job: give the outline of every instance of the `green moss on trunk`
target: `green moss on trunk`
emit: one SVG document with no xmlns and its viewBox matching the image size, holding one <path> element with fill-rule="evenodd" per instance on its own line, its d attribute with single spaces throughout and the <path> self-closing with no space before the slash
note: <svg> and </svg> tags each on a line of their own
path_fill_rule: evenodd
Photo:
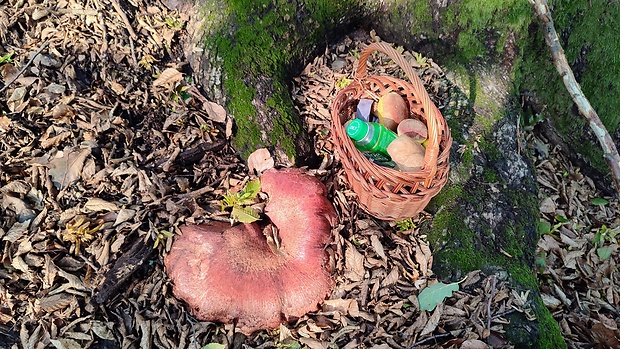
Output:
<svg viewBox="0 0 620 349">
<path fill-rule="evenodd" d="M 223 70 L 223 86 L 228 97 L 226 106 L 233 113 L 237 128 L 234 139 L 235 148 L 245 157 L 255 149 L 261 147 L 268 147 L 280 149 L 290 158 L 296 158 L 301 150 L 296 140 L 302 138 L 302 121 L 294 108 L 286 81 L 290 80 L 291 73 L 307 60 L 312 52 L 321 44 L 327 41 L 327 34 L 341 25 L 340 18 L 353 18 L 352 13 L 358 11 L 357 1 L 351 0 L 335 2 L 319 0 L 301 2 L 281 0 L 231 0 L 226 3 L 226 24 L 215 31 L 215 36 L 206 38 L 205 47 L 215 52 L 221 61 Z"/>
</svg>

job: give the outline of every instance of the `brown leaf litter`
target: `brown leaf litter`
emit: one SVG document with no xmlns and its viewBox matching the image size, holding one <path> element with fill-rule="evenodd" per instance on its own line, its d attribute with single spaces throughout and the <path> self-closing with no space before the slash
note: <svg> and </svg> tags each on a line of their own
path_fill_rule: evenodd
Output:
<svg viewBox="0 0 620 349">
<path fill-rule="evenodd" d="M 42 3 L 8 0 L 0 5 L 0 55 L 13 54 L 10 60 L 0 66 L 3 106 L 0 128 L 0 346 L 11 348 L 198 348 L 212 342 L 256 348 L 303 346 L 309 348 L 466 348 L 507 347 L 504 335 L 505 316 L 515 311 L 529 313 L 529 296 L 508 288 L 501 276 L 471 272 L 455 294 L 431 312 L 419 312 L 417 294 L 433 281 L 431 248 L 415 227 L 400 230 L 393 224 L 376 221 L 359 210 L 336 159 L 329 136 L 330 102 L 340 87 L 350 78 L 363 41 L 378 40 L 377 36 L 348 38 L 314 59 L 294 81 L 293 97 L 324 163 L 312 172 L 326 183 L 340 220 L 328 249 L 337 287 L 320 309 L 271 331 L 260 331 L 246 338 L 229 326 L 195 321 L 171 292 L 171 285 L 162 267 L 162 257 L 170 249 L 170 233 L 178 232 L 178 225 L 227 219 L 218 206 L 223 194 L 252 177 L 229 145 L 233 118 L 220 106 L 208 100 L 188 81 L 178 42 L 188 17 L 145 0 L 125 2 L 99 0 L 85 3 L 72 0 L 53 0 Z M 557 153 L 538 161 L 543 217 L 555 228 L 540 241 L 541 290 L 573 348 L 595 341 L 612 347 L 617 336 L 618 273 L 616 232 L 618 201 L 594 207 L 589 200 L 596 196 L 592 184 Z M 442 106 L 441 68 L 428 58 L 401 51 L 421 75 L 436 105 Z M 395 63 L 377 55 L 372 60 L 373 73 L 403 77 Z M 253 166 L 257 171 L 269 160 L 263 157 Z M 558 226 L 557 215 L 567 219 Z M 415 222 L 417 226 L 428 217 L 422 216 Z"/>
</svg>

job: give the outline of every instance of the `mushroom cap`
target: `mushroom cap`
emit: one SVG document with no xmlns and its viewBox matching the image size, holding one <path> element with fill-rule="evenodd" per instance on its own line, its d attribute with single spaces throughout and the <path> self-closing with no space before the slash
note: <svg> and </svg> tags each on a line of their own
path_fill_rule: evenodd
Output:
<svg viewBox="0 0 620 349">
<path fill-rule="evenodd" d="M 174 284 L 173 292 L 176 297 L 185 301 L 198 319 L 206 321 L 235 322 L 241 333 L 249 334 L 260 329 L 277 327 L 282 320 L 300 316 L 317 309 L 317 305 L 331 292 L 333 281 L 326 266 L 324 247 L 330 240 L 331 227 L 336 221 L 336 213 L 325 195 L 326 188 L 319 180 L 296 169 L 271 170 L 265 172 L 261 178 L 261 189 L 268 194 L 270 199 L 264 211 L 279 231 L 280 248 L 274 252 L 269 246 L 260 226 L 256 223 L 231 226 L 225 223 L 215 222 L 210 225 L 181 226 L 182 236 L 176 236 L 170 252 L 164 259 L 167 272 Z"/>
</svg>

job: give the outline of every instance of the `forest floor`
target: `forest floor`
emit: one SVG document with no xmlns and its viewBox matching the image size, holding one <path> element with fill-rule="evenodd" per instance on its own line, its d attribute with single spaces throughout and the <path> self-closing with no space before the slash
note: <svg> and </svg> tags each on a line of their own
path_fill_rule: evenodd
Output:
<svg viewBox="0 0 620 349">
<path fill-rule="evenodd" d="M 237 348 L 332 348 L 497 348 L 508 347 L 504 337 L 505 315 L 516 311 L 528 313 L 527 294 L 509 288 L 501 278 L 476 271 L 471 273 L 456 292 L 432 311 L 420 311 L 417 297 L 426 286 L 436 282 L 432 274 L 432 250 L 413 224 L 379 222 L 359 210 L 335 156 L 329 136 L 330 103 L 342 82 L 351 77 L 356 54 L 372 38 L 348 38 L 313 60 L 293 82 L 293 97 L 324 163 L 312 172 L 328 186 L 329 196 L 341 218 L 329 248 L 334 258 L 335 291 L 319 310 L 275 329 L 246 336 L 236 333 L 233 326 L 196 321 L 174 295 L 162 262 L 180 225 L 228 219 L 228 212 L 221 212 L 220 201 L 229 190 L 239 190 L 252 176 L 231 147 L 232 117 L 199 94 L 179 46 L 187 17 L 150 0 L 81 2 L 72 0 L 52 0 L 39 4 L 17 0 L 0 0 L 0 243 L 0 348 L 216 348 L 215 343 Z M 620 203 L 614 199 L 601 197 L 591 181 L 535 132 L 526 132 L 525 141 L 535 157 L 540 194 L 541 230 L 537 262 L 543 299 L 559 323 L 570 348 L 617 348 L 620 292 L 617 265 Z M 442 71 L 431 59 L 417 69 L 432 95 Z M 373 73 L 394 73 L 393 63 L 376 59 Z M 415 65 L 412 53 L 402 52 Z M 414 223 L 430 218 L 422 214 Z"/>
</svg>

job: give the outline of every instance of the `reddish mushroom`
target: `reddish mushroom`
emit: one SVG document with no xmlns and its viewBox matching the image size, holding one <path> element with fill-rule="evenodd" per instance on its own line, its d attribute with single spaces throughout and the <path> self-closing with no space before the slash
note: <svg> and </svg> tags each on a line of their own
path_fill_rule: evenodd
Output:
<svg viewBox="0 0 620 349">
<path fill-rule="evenodd" d="M 325 264 L 325 245 L 330 239 L 331 226 L 336 223 L 336 214 L 331 204 L 325 196 L 326 189 L 319 180 L 296 169 L 268 170 L 261 176 L 261 189 L 270 196 L 265 213 L 279 230 L 280 248 L 275 250 L 270 247 L 260 227 L 256 223 L 233 226 L 216 222 L 211 225 L 181 226 L 182 235 L 175 238 L 170 252 L 164 260 L 168 274 L 174 283 L 173 294 L 188 303 L 197 319 L 206 321 L 235 322 L 242 333 L 249 334 L 260 329 L 277 327 L 282 320 L 300 316 L 317 309 L 317 305 L 331 292 L 333 281 Z"/>
</svg>

